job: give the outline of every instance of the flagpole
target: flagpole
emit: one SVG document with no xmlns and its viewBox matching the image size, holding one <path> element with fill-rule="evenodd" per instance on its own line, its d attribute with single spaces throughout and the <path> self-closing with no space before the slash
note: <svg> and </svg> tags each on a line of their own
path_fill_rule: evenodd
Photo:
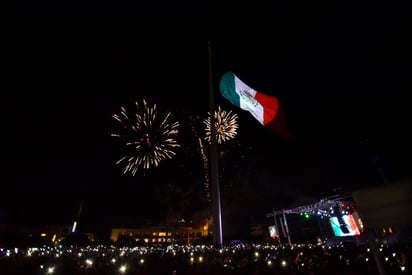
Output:
<svg viewBox="0 0 412 275">
<path fill-rule="evenodd" d="M 215 113 L 214 98 L 213 81 L 212 68 L 211 47 L 211 43 L 209 40 L 208 45 L 209 67 L 209 107 L 211 126 L 210 158 L 211 158 L 210 165 L 211 163 L 210 169 L 212 184 L 212 197 L 213 219 L 213 241 L 214 245 L 220 248 L 222 247 L 223 243 L 222 233 L 221 214 L 220 187 L 219 182 L 218 168 L 217 147 L 216 134 L 215 123 L 215 119 L 214 115 Z"/>
</svg>

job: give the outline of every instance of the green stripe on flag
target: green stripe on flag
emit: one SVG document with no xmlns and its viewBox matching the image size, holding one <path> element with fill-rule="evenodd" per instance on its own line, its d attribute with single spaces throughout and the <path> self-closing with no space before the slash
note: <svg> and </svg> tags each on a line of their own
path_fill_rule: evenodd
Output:
<svg viewBox="0 0 412 275">
<path fill-rule="evenodd" d="M 235 76 L 231 71 L 227 71 L 222 77 L 220 81 L 220 90 L 223 97 L 224 97 L 228 100 L 234 105 L 240 107 L 240 97 L 235 85 Z"/>
</svg>

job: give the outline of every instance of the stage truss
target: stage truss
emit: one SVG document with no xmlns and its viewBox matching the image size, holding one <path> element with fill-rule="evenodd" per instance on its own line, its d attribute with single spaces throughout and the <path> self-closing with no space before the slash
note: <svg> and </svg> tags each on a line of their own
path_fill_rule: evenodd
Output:
<svg viewBox="0 0 412 275">
<path fill-rule="evenodd" d="M 353 202 L 349 194 L 340 194 L 324 198 L 319 201 L 309 204 L 288 209 L 274 210 L 271 212 L 266 214 L 267 218 L 273 217 L 275 225 L 276 231 L 279 235 L 282 228 L 283 235 L 287 238 L 289 245 L 292 245 L 286 215 L 289 214 L 312 215 L 324 217 L 340 216 L 354 213 L 356 210 Z M 277 224 L 279 220 L 280 224 Z"/>
</svg>

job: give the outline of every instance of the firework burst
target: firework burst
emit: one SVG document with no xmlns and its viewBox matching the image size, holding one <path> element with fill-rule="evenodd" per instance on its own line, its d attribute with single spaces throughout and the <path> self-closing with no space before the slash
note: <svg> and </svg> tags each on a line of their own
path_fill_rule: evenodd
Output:
<svg viewBox="0 0 412 275">
<path fill-rule="evenodd" d="M 179 122 L 171 122 L 171 113 L 167 113 L 163 118 L 159 115 L 155 103 L 152 107 L 147 101 L 143 100 L 141 106 L 136 100 L 135 105 L 135 111 L 130 113 L 122 106 L 119 114 L 113 114 L 112 116 L 120 127 L 118 131 L 111 133 L 111 136 L 121 139 L 122 143 L 125 147 L 127 153 L 116 162 L 116 164 L 125 163 L 124 173 L 130 173 L 134 176 L 136 172 L 142 169 L 145 171 L 153 167 L 157 167 L 162 160 L 167 158 L 171 159 L 176 155 L 175 148 L 180 147 L 176 139 L 179 133 Z"/>
<path fill-rule="evenodd" d="M 219 144 L 221 144 L 232 139 L 236 136 L 238 127 L 237 121 L 238 115 L 229 111 L 221 110 L 221 107 L 219 106 L 217 111 L 215 111 L 215 119 L 216 139 Z M 207 118 L 203 121 L 205 125 L 205 130 L 206 134 L 205 138 L 210 144 L 211 138 L 211 117 L 209 111 Z"/>
</svg>

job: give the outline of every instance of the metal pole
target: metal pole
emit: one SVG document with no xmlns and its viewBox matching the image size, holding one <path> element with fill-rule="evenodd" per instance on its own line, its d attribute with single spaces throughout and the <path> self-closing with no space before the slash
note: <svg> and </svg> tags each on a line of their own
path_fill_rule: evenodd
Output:
<svg viewBox="0 0 412 275">
<path fill-rule="evenodd" d="M 210 150 L 211 166 L 212 194 L 213 218 L 213 242 L 217 247 L 221 248 L 223 244 L 222 232 L 221 215 L 220 188 L 219 183 L 218 167 L 217 148 L 216 134 L 215 123 L 215 116 L 214 118 L 215 110 L 214 102 L 213 79 L 212 71 L 211 48 L 211 44 L 209 40 L 208 44 L 209 56 L 209 101 L 211 128 L 211 137 Z"/>
<path fill-rule="evenodd" d="M 383 261 L 379 252 L 377 245 L 375 241 L 374 235 L 372 230 L 374 229 L 370 228 L 366 228 L 366 231 L 365 229 L 368 239 L 369 245 L 372 251 L 376 265 L 377 269 L 378 269 L 379 275 L 386 275 L 386 273 Z"/>
<path fill-rule="evenodd" d="M 273 209 L 273 214 L 275 227 L 278 234 L 279 245 L 281 245 L 282 244 L 280 236 L 280 233 L 277 221 L 276 216 L 277 215 Z"/>
<path fill-rule="evenodd" d="M 291 243 L 290 234 L 287 223 L 285 211 L 283 209 L 282 213 L 283 211 L 283 215 L 284 223 L 285 227 L 288 240 L 288 242 L 291 247 L 292 244 Z"/>
</svg>

